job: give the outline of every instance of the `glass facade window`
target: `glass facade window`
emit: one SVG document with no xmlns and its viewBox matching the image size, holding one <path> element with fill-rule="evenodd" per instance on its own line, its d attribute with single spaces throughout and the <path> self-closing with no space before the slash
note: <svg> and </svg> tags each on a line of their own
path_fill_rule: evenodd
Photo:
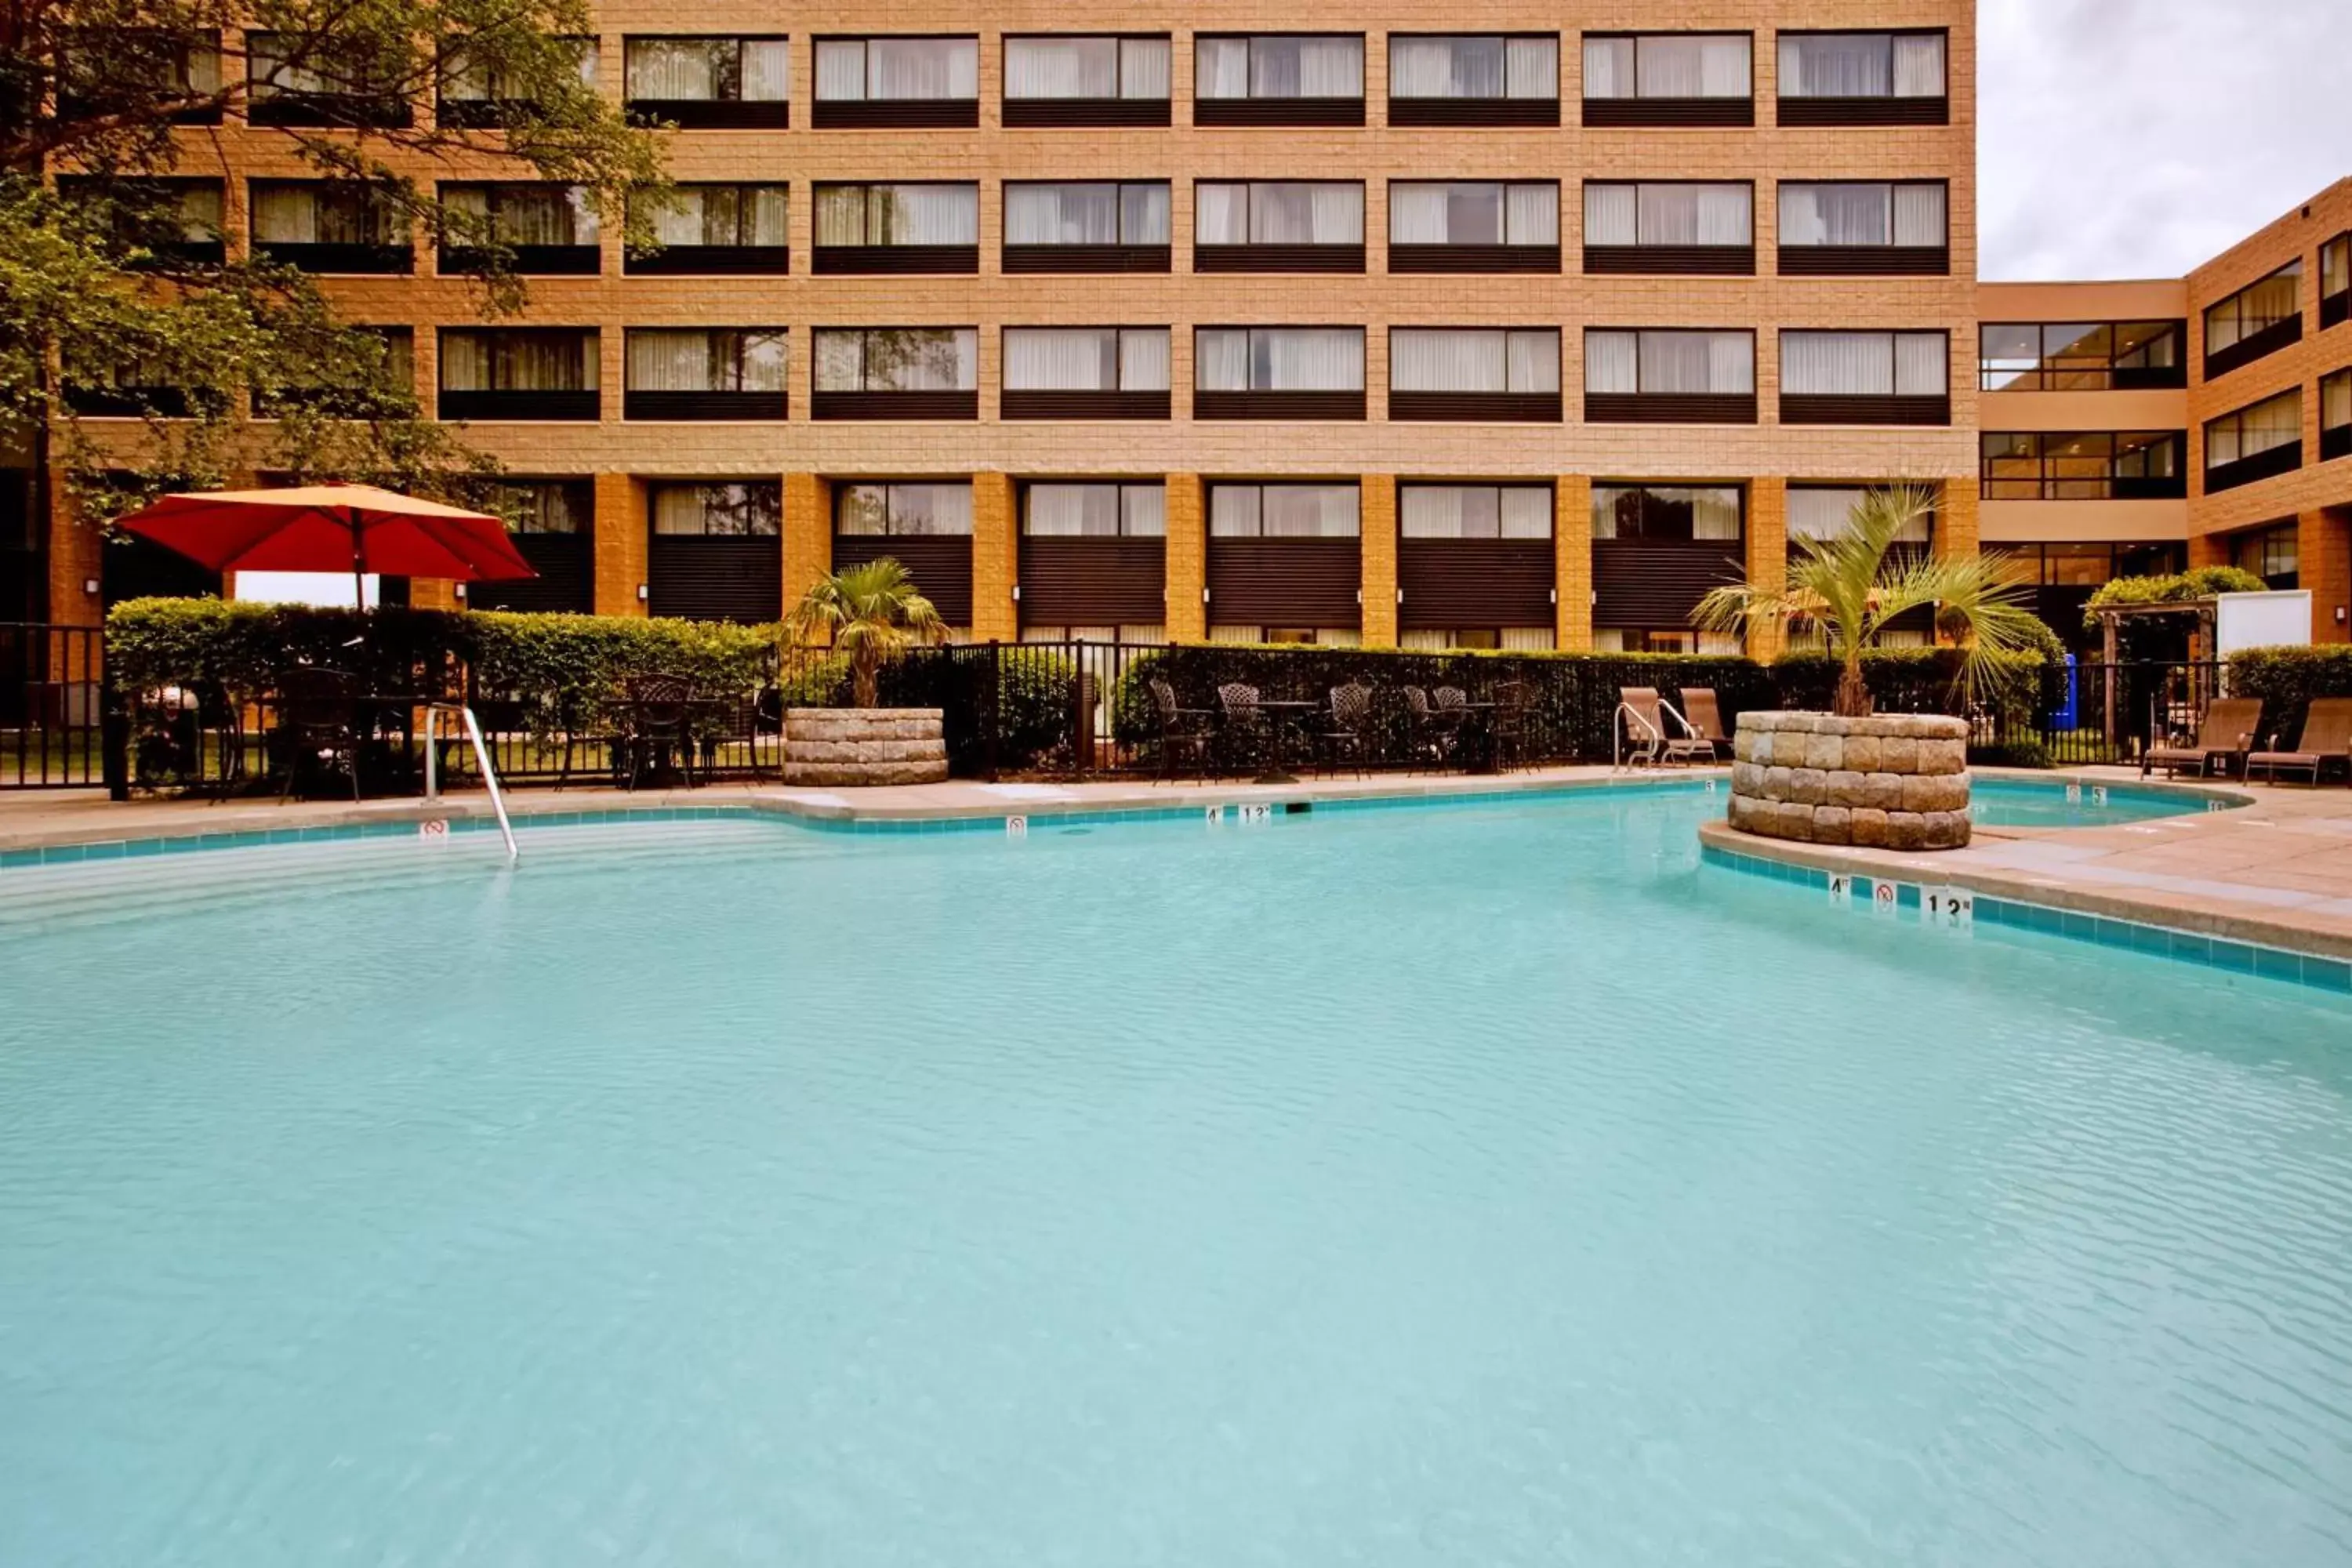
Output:
<svg viewBox="0 0 2352 1568">
<path fill-rule="evenodd" d="M 459 51 L 444 67 L 438 81 L 438 97 L 444 105 L 481 105 L 517 101 L 520 95 L 499 69 L 477 68 Z M 574 68 L 581 85 L 593 89 L 597 80 L 597 40 L 592 37 L 572 37 L 561 40 L 570 45 L 575 58 Z"/>
<path fill-rule="evenodd" d="M 1738 542 L 1744 538 L 1745 488 L 1738 486 L 1594 485 L 1592 492 L 1592 530 L 1595 540 L 1633 540 Z"/>
<path fill-rule="evenodd" d="M 625 387 L 632 392 L 783 393 L 786 386 L 786 334 L 782 328 L 745 328 L 741 329 L 630 329 L 625 339 Z"/>
<path fill-rule="evenodd" d="M 1112 537 L 1164 538 L 1166 531 L 1165 484 L 1155 482 L 1034 482 L 1024 489 L 1022 524 L 1024 534 L 1038 537 Z"/>
<path fill-rule="evenodd" d="M 1782 392 L 1791 395 L 1916 397 L 1943 396 L 1948 393 L 1948 338 L 1945 332 L 1856 332 L 1786 331 L 1781 333 Z"/>
<path fill-rule="evenodd" d="M 629 37 L 625 42 L 625 96 L 630 101 L 782 102 L 789 100 L 789 44 L 783 37 Z"/>
<path fill-rule="evenodd" d="M 1753 242 L 1753 188 L 1746 183 L 1594 183 L 1584 185 L 1584 243 L 1589 247 L 1634 247 L 1750 246 Z"/>
<path fill-rule="evenodd" d="M 814 389 L 819 392 L 908 392 L 971 391 L 977 387 L 977 330 L 967 328 L 908 328 L 900 329 L 818 329 L 814 335 Z"/>
<path fill-rule="evenodd" d="M 1046 36 L 1006 38 L 1004 97 L 1013 100 L 1165 100 L 1171 97 L 1171 41 L 1166 37 Z"/>
<path fill-rule="evenodd" d="M 361 64 L 321 57 L 309 34 L 255 30 L 245 33 L 249 100 L 263 110 L 286 100 L 362 100 L 361 116 L 372 123 L 382 123 L 384 116 L 375 110 L 398 107 L 404 121 L 404 107 L 394 85 L 379 78 Z"/>
<path fill-rule="evenodd" d="M 2090 590 L 2120 576 L 2168 574 L 2181 570 L 2182 547 L 2176 544 L 2060 542 L 1999 546 L 2005 574 L 2011 582 L 2026 586 Z"/>
<path fill-rule="evenodd" d="M 978 184 L 970 183 L 815 185 L 815 244 L 821 247 L 976 247 L 979 242 Z"/>
<path fill-rule="evenodd" d="M 445 184 L 441 192 L 443 207 L 458 221 L 460 231 L 444 242 L 458 245 L 486 244 L 507 247 L 595 247 L 600 241 L 600 223 L 584 187 L 549 184 Z"/>
<path fill-rule="evenodd" d="M 1792 546 L 1805 539 L 1832 539 L 1851 531 L 1853 512 L 1868 493 L 1869 486 L 1790 486 L 1787 497 L 1787 535 Z M 1925 545 L 1932 542 L 1933 514 L 1915 519 L 1895 536 L 1898 543 Z"/>
<path fill-rule="evenodd" d="M 2232 564 L 2263 578 L 2269 588 L 2281 591 L 2293 590 L 2299 585 L 2299 531 L 2295 523 L 2289 522 L 2231 536 L 2229 542 Z"/>
<path fill-rule="evenodd" d="M 1586 333 L 1586 391 L 1601 395 L 1752 395 L 1755 389 L 1754 337 L 1752 331 L 1669 330 L 1634 331 L 1594 329 Z"/>
<path fill-rule="evenodd" d="M 1399 392 L 1554 394 L 1559 391 L 1559 334 L 1556 329 L 1397 329 L 1391 333 L 1391 387 Z"/>
<path fill-rule="evenodd" d="M 412 328 L 356 326 L 347 329 L 353 335 L 355 377 L 331 384 L 316 378 L 297 377 L 291 384 L 273 390 L 255 387 L 254 412 L 256 418 L 278 417 L 289 406 L 307 406 L 332 417 L 369 418 L 413 416 L 416 407 Z M 362 340 L 373 340 L 379 355 L 370 364 Z"/>
<path fill-rule="evenodd" d="M 1405 484 L 1399 487 L 1400 531 L 1403 538 L 1454 540 L 1466 539 L 1549 540 L 1553 533 L 1554 495 L 1550 487 L 1539 485 Z"/>
<path fill-rule="evenodd" d="M 2234 346 L 2284 322 L 2299 320 L 2302 262 L 2300 258 L 2209 308 L 2205 313 L 2206 350 L 2209 355 Z"/>
<path fill-rule="evenodd" d="M 978 94 L 978 40 L 974 37 L 868 37 L 818 39 L 815 44 L 815 100 L 831 102 L 935 100 L 976 100 Z"/>
<path fill-rule="evenodd" d="M 406 237 L 393 207 L 373 187 L 321 181 L 296 182 L 254 181 L 250 188 L 252 237 L 257 245 L 329 245 L 380 247 L 406 243 Z"/>
<path fill-rule="evenodd" d="M 1169 246 L 1171 242 L 1171 194 L 1169 181 L 1146 182 L 1009 182 L 1004 185 L 1005 246 Z M 1360 189 L 1358 185 L 1358 225 L 1360 231 Z"/>
<path fill-rule="evenodd" d="M 1559 245 L 1559 187 L 1555 183 L 1448 182 L 1392 182 L 1390 186 L 1390 240 L 1393 245 L 1548 247 Z"/>
<path fill-rule="evenodd" d="M 1947 96 L 1946 37 L 1940 33 L 1783 33 L 1779 39 L 1780 94 L 1784 99 L 1939 99 Z"/>
<path fill-rule="evenodd" d="M 498 479 L 487 485 L 484 506 L 503 517 L 513 533 L 527 535 L 575 535 L 589 531 L 593 517 L 593 482 L 583 479 Z"/>
<path fill-rule="evenodd" d="M 211 253 L 214 260 L 224 239 L 224 188 L 219 182 L 162 180 L 113 183 L 64 174 L 58 179 L 60 198 L 88 207 L 100 204 L 109 205 L 116 239 L 126 247 L 146 247 L 184 251 L 193 247 Z"/>
<path fill-rule="evenodd" d="M 2209 472 L 2299 443 L 2302 436 L 2302 391 L 2294 388 L 2208 423 L 2205 427 L 2206 468 Z"/>
<path fill-rule="evenodd" d="M 1784 183 L 1780 189 L 1780 243 L 1785 247 L 1944 247 L 1948 245 L 1947 187 L 1943 182 L 1843 182 L 1839 183 Z"/>
<path fill-rule="evenodd" d="M 2324 376 L 2320 383 L 2320 424 L 2323 433 L 2352 431 L 2352 368 Z M 2331 456 L 2345 456 L 2352 453 L 2335 453 Z"/>
<path fill-rule="evenodd" d="M 1557 36 L 1468 35 L 1465 36 L 1391 36 L 1390 92 L 1392 98 L 1438 100 L 1556 100 L 1559 95 L 1559 39 Z"/>
<path fill-rule="evenodd" d="M 2172 497 L 2185 494 L 2186 432 L 2060 433 L 2059 432 L 1986 432 L 1981 437 L 1980 499 L 2027 500 L 2074 500 Z"/>
<path fill-rule="evenodd" d="M 2177 321 L 2050 323 L 1985 323 L 1979 333 L 1980 389 L 1986 391 L 2072 391 L 2166 387 L 2185 385 L 2183 346 L 2187 323 Z"/>
<path fill-rule="evenodd" d="M 780 481 L 659 482 L 651 486 L 650 503 L 654 534 L 662 536 L 712 537 L 781 537 L 782 489 Z"/>
<path fill-rule="evenodd" d="M 2352 291 L 2352 232 L 2336 237 L 2324 245 L 2320 252 L 2321 296 L 2325 299 L 2336 299 Z"/>
<path fill-rule="evenodd" d="M 222 89 L 220 36 L 217 31 L 92 26 L 63 28 L 58 49 L 58 88 L 61 101 L 77 110 L 100 97 L 117 94 L 121 89 L 109 84 L 138 84 L 156 92 L 190 100 L 213 99 Z M 205 123 L 217 123 L 217 112 L 212 106 L 190 106 Z M 186 117 L 174 116 L 175 122 L 192 122 Z"/>
<path fill-rule="evenodd" d="M 788 243 L 787 210 L 789 187 L 782 184 L 686 184 L 672 186 L 650 214 L 654 240 L 667 247 L 784 247 Z"/>
<path fill-rule="evenodd" d="M 1249 36 L 1202 36 L 1196 39 L 1196 97 L 1202 100 L 1362 99 L 1364 42 L 1361 36 L 1253 35 Z"/>
<path fill-rule="evenodd" d="M 1171 331 L 1166 328 L 1007 328 L 1003 329 L 1003 387 L 1008 391 L 1163 392 L 1171 390 Z"/>
<path fill-rule="evenodd" d="M 1359 182 L 1198 182 L 1195 186 L 1196 211 L 1195 243 L 1200 246 L 1296 245 L 1361 246 L 1364 240 L 1364 186 Z"/>
<path fill-rule="evenodd" d="M 1587 34 L 1583 39 L 1583 94 L 1588 100 L 1639 99 L 1748 99 L 1752 97 L 1752 40 L 1749 35 L 1607 35 Z"/>
<path fill-rule="evenodd" d="M 443 329 L 439 340 L 439 384 L 443 391 L 534 393 L 597 391 L 600 370 L 599 334 L 592 329 Z"/>
<path fill-rule="evenodd" d="M 1358 538 L 1360 534 L 1360 488 L 1354 484 L 1244 484 L 1220 483 L 1210 486 L 1210 534 L 1216 538 Z"/>
<path fill-rule="evenodd" d="M 968 482 L 908 482 L 872 481 L 838 485 L 835 489 L 835 532 L 845 536 L 898 536 L 969 537 L 973 531 L 972 486 Z"/>
<path fill-rule="evenodd" d="M 1360 391 L 1364 390 L 1364 333 L 1361 328 L 1201 328 L 1196 331 L 1196 390 L 1216 392 Z"/>
</svg>

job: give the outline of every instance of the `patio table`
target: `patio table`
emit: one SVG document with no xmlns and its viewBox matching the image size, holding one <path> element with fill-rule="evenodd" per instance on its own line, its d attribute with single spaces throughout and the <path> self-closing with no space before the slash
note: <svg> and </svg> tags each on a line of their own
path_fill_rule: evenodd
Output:
<svg viewBox="0 0 2352 1568">
<path fill-rule="evenodd" d="M 1268 724 L 1273 742 L 1267 767 L 1254 782 L 1263 784 L 1287 784 L 1300 782 L 1288 771 L 1286 741 L 1291 725 L 1311 713 L 1322 711 L 1322 705 L 1311 700 L 1269 700 L 1261 699 L 1256 707 L 1268 714 Z"/>
</svg>

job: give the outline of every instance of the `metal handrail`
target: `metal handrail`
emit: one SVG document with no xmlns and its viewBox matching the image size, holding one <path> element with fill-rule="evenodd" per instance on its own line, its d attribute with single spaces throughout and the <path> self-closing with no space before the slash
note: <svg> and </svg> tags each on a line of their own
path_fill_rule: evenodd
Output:
<svg viewBox="0 0 2352 1568">
<path fill-rule="evenodd" d="M 436 802 L 440 798 L 437 776 L 438 719 L 443 712 L 453 712 L 460 717 L 467 740 L 470 742 L 490 798 L 510 864 L 519 860 L 519 848 L 503 800 L 503 795 L 478 719 L 469 705 L 437 702 L 423 704 L 425 716 L 425 799 Z"/>
<path fill-rule="evenodd" d="M 1661 730 L 1630 704 L 1621 700 L 1612 718 L 1612 772 L 1623 771 L 1626 765 L 1624 742 L 1625 729 L 1619 720 L 1630 719 L 1649 736 L 1649 743 L 1635 759 L 1637 763 L 1644 758 L 1654 765 L 1657 759 L 1657 748 L 1666 740 Z"/>
</svg>

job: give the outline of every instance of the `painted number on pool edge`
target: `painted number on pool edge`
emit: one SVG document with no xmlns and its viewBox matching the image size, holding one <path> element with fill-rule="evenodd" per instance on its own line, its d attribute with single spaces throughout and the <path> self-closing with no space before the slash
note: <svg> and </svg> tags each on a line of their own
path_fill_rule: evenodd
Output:
<svg viewBox="0 0 2352 1568">
<path fill-rule="evenodd" d="M 1829 893 L 1832 901 L 1842 903 L 1850 901 L 1853 891 L 1853 878 L 1846 876 L 1832 875 L 1828 879 Z"/>
<path fill-rule="evenodd" d="M 2065 786 L 2065 799 L 2069 805 L 2079 805 L 2083 801 L 2083 786 L 2078 784 L 2070 784 Z"/>
<path fill-rule="evenodd" d="M 418 823 L 418 835 L 421 840 L 432 841 L 446 839 L 449 832 L 449 823 L 445 819 L 429 819 Z"/>
<path fill-rule="evenodd" d="M 1005 832 L 1008 837 L 1025 837 L 1028 833 L 1028 821 L 1025 816 L 1014 816 L 1004 818 Z"/>
<path fill-rule="evenodd" d="M 1265 823 L 1271 821 L 1273 811 L 1270 805 L 1260 804 L 1244 804 L 1236 807 L 1240 821 L 1246 823 Z"/>
<path fill-rule="evenodd" d="M 2093 796 L 2095 805 L 2105 808 L 2109 803 L 2109 791 L 2105 785 L 2094 786 Z"/>
<path fill-rule="evenodd" d="M 1921 901 L 1922 921 L 1926 924 L 1955 929 L 1973 925 L 1973 894 L 1966 889 L 1947 886 L 1923 888 Z"/>
</svg>

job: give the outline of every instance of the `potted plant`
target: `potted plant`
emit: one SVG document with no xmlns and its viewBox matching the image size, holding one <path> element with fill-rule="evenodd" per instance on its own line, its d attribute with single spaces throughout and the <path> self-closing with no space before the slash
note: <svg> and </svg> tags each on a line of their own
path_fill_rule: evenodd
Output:
<svg viewBox="0 0 2352 1568">
<path fill-rule="evenodd" d="M 879 671 L 887 660 L 910 648 L 943 641 L 947 631 L 936 609 L 896 559 L 884 558 L 824 575 L 810 587 L 784 621 L 785 636 L 793 647 L 804 652 L 829 648 L 831 657 L 847 660 L 853 708 L 790 708 L 785 714 L 784 783 L 831 786 L 940 782 L 947 773 L 942 710 L 936 709 L 886 709 L 879 706 Z"/>
</svg>

